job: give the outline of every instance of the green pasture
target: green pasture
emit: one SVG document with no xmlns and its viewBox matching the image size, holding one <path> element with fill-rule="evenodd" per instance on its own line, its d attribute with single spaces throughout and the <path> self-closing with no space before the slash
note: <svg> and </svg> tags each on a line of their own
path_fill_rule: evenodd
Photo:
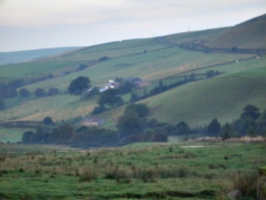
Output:
<svg viewBox="0 0 266 200">
<path fill-rule="evenodd" d="M 151 108 L 160 107 L 150 117 L 175 124 L 182 120 L 186 120 L 193 126 L 201 125 L 208 122 L 214 117 L 221 118 L 222 122 L 229 121 L 236 118 L 238 114 L 246 103 L 252 103 L 263 109 L 263 87 L 257 87 L 254 80 L 250 85 L 245 78 L 239 78 L 242 74 L 257 69 L 262 71 L 254 75 L 252 80 L 259 79 L 264 72 L 265 66 L 265 57 L 255 58 L 248 61 L 239 61 L 239 60 L 252 57 L 252 55 L 215 53 L 206 53 L 186 50 L 169 44 L 160 38 L 153 38 L 149 39 L 129 40 L 115 42 L 78 49 L 72 52 L 28 63 L 0 66 L 1 78 L 5 79 L 38 77 L 49 74 L 60 74 L 66 71 L 76 69 L 79 65 L 94 62 L 94 64 L 83 70 L 25 86 L 33 96 L 29 98 L 14 98 L 5 100 L 6 109 L 0 112 L 0 120 L 41 120 L 48 115 L 57 121 L 83 117 L 88 115 L 96 105 L 97 99 L 81 102 L 79 97 L 64 94 L 67 90 L 70 82 L 79 76 L 86 76 L 90 78 L 92 86 L 104 86 L 107 81 L 116 77 L 139 77 L 152 83 L 147 91 L 157 85 L 159 80 L 164 79 L 164 84 L 170 84 L 181 79 L 174 76 L 184 75 L 188 76 L 192 73 L 204 73 L 208 70 L 218 70 L 222 74 L 212 79 L 187 84 L 143 101 Z M 211 30 L 191 32 L 172 35 L 166 37 L 167 41 L 176 43 L 188 41 L 193 38 L 201 40 L 205 37 L 210 37 L 221 34 L 228 29 L 215 29 Z M 38 88 L 42 88 L 47 91 L 54 86 L 60 90 L 60 95 L 51 97 L 39 98 L 34 98 L 34 91 Z M 107 127 L 113 127 L 121 111 L 120 107 L 118 112 L 114 111 L 104 113 Z M 96 60 L 104 56 L 110 57 L 108 61 L 100 62 Z M 254 90 L 252 96 L 248 95 L 245 88 Z M 130 96 L 126 95 L 123 99 L 128 100 Z M 217 67 L 212 65 L 222 64 Z M 237 85 L 231 87 L 232 83 Z M 223 64 L 234 61 L 230 64 Z"/>
<path fill-rule="evenodd" d="M 7 143 L 9 142 L 14 143 L 21 141 L 22 136 L 24 132 L 30 130 L 30 129 L 14 128 L 8 128 L 0 127 L 0 142 Z"/>
<path fill-rule="evenodd" d="M 235 46 L 239 48 L 256 49 L 265 49 L 266 47 L 266 42 L 262 42 L 266 40 L 266 35 L 264 34 L 266 30 L 266 25 L 265 27 L 266 21 L 266 17 L 264 14 L 262 17 L 261 15 L 259 20 L 253 20 L 252 22 L 244 23 L 237 25 L 226 31 L 222 34 L 218 36 L 211 38 L 207 38 L 208 41 L 206 45 L 211 47 L 226 48 L 231 48 Z"/>
<path fill-rule="evenodd" d="M 65 120 L 78 117 L 83 117 L 88 114 L 93 109 L 96 104 L 95 100 L 85 101 L 81 101 L 79 96 L 65 95 L 56 95 L 58 96 L 49 97 L 37 98 L 25 100 L 20 104 L 9 109 L 1 111 L 0 121 L 15 120 L 27 120 L 42 121 L 45 117 L 50 116 L 55 121 Z"/>
<path fill-rule="evenodd" d="M 159 107 L 151 117 L 154 117 L 160 121 L 170 122 L 174 125 L 181 121 L 186 121 L 192 126 L 198 126 L 208 124 L 212 118 L 217 117 L 219 121 L 223 123 L 232 121 L 238 118 L 244 106 L 251 103 L 255 105 L 263 111 L 265 109 L 266 75 L 266 69 L 264 64 L 263 66 L 257 68 L 255 67 L 246 71 L 218 76 L 212 79 L 190 83 L 181 87 L 176 88 L 159 95 L 143 100 L 144 103 L 147 103 L 150 108 L 155 107 Z"/>
<path fill-rule="evenodd" d="M 188 42 L 192 40 L 198 40 L 196 41 L 206 40 L 206 39 L 214 37 L 218 35 L 222 34 L 228 30 L 230 28 L 215 28 L 217 29 L 212 29 L 200 31 L 193 31 L 181 33 L 169 35 L 164 37 L 167 41 L 173 42 L 176 44 L 180 44 L 186 42 Z"/>
<path fill-rule="evenodd" d="M 91 79 L 91 84 L 95 86 L 101 86 L 105 84 L 107 80 L 117 77 L 121 77 L 125 78 L 129 76 L 136 76 L 149 81 L 161 79 L 168 76 L 186 71 L 220 63 L 241 59 L 245 57 L 245 55 L 229 54 L 207 54 L 199 52 L 192 52 L 175 47 L 156 51 L 125 56 L 110 59 L 110 60 L 96 64 L 84 70 L 67 75 L 29 85 L 25 88 L 33 92 L 36 88 L 41 87 L 45 89 L 48 89 L 55 86 L 62 91 L 66 91 L 69 84 L 72 80 L 79 76 L 87 76 Z"/>
<path fill-rule="evenodd" d="M 265 149 L 265 144 L 252 144 L 248 145 L 239 143 L 194 143 L 188 142 L 186 143 L 158 144 L 151 145 L 141 144 L 118 148 L 76 151 L 62 147 L 62 151 L 58 148 L 51 146 L 46 146 L 16 145 L 0 145 L 0 151 L 1 165 L 0 170 L 1 174 L 0 181 L 0 197 L 4 199 L 181 199 L 192 200 L 201 199 L 205 200 L 216 199 L 222 199 L 221 194 L 225 195 L 234 189 L 232 179 L 238 173 L 249 173 L 266 164 Z M 192 145 L 199 145 L 204 147 L 198 148 L 187 148 Z M 10 155 L 6 152 L 14 152 Z M 252 198 L 245 198 L 249 200 Z"/>
</svg>

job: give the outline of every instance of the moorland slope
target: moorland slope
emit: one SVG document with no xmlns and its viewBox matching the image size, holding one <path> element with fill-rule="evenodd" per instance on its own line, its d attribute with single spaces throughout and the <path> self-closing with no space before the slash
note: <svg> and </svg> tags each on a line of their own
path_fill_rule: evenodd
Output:
<svg viewBox="0 0 266 200">
<path fill-rule="evenodd" d="M 6 108 L 1 111 L 0 121 L 33 120 L 41 121 L 45 116 L 51 116 L 55 121 L 66 120 L 77 118 L 81 119 L 89 114 L 97 104 L 98 97 L 84 101 L 78 96 L 72 96 L 66 93 L 67 88 L 71 81 L 79 76 L 87 76 L 91 81 L 92 86 L 103 86 L 108 80 L 118 77 L 138 77 L 152 84 L 145 89 L 149 92 L 162 80 L 165 84 L 189 77 L 192 73 L 200 78 L 196 81 L 188 83 L 143 100 L 151 108 L 160 108 L 150 114 L 150 118 L 155 118 L 162 121 L 166 121 L 174 125 L 183 119 L 192 126 L 196 126 L 205 124 L 215 117 L 223 122 L 230 121 L 238 117 L 236 113 L 241 113 L 242 108 L 247 104 L 253 104 L 262 109 L 266 109 L 265 101 L 266 67 L 265 56 L 249 53 L 204 51 L 185 48 L 181 45 L 185 43 L 202 44 L 222 48 L 230 48 L 234 46 L 252 49 L 263 48 L 260 41 L 265 41 L 265 31 L 261 26 L 265 21 L 265 16 L 263 16 L 238 25 L 234 27 L 207 30 L 183 33 L 154 38 L 120 41 L 83 48 L 72 52 L 24 63 L 0 66 L 1 75 L 0 81 L 23 79 L 28 82 L 35 78 L 50 77 L 52 78 L 27 84 L 23 87 L 29 90 L 32 96 L 27 98 L 17 97 L 5 100 Z M 53 87 L 59 88 L 60 94 L 55 96 L 37 98 L 33 94 L 38 87 L 47 90 Z M 109 127 L 114 127 L 118 114 L 122 112 L 120 107 L 109 112 L 103 113 Z M 207 79 L 204 74 L 209 70 L 219 71 L 219 76 Z M 127 102 L 130 95 L 123 95 L 122 98 Z M 108 57 L 105 62 L 100 61 L 100 57 Z M 86 65 L 85 69 L 79 70 L 79 65 Z M 229 41 L 238 41 L 234 43 Z"/>
</svg>

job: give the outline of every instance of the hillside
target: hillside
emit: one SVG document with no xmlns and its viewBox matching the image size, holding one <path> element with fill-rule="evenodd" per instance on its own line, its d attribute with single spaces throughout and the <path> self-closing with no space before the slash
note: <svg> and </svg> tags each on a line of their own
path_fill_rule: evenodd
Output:
<svg viewBox="0 0 266 200">
<path fill-rule="evenodd" d="M 266 61 L 265 57 L 261 59 L 249 61 L 249 65 L 253 67 L 250 70 L 245 67 L 246 63 L 237 63 L 226 66 L 218 67 L 216 69 L 225 71 L 228 69 L 228 73 L 209 80 L 192 83 L 169 91 L 156 97 L 150 98 L 143 101 L 151 107 L 159 107 L 152 116 L 161 121 L 170 122 L 176 124 L 181 121 L 185 121 L 194 126 L 198 126 L 209 123 L 211 119 L 216 117 L 223 123 L 232 121 L 238 118 L 245 105 L 252 103 L 262 110 L 266 108 L 265 104 L 266 84 L 266 67 L 265 65 Z M 237 72 L 229 72 L 230 68 L 242 68 Z"/>
<path fill-rule="evenodd" d="M 245 105 L 254 104 L 262 110 L 266 108 L 265 102 L 266 66 L 265 56 L 261 55 L 233 52 L 217 52 L 189 49 L 182 45 L 186 43 L 211 45 L 221 48 L 230 48 L 236 45 L 240 48 L 265 48 L 261 44 L 265 36 L 264 28 L 258 29 L 265 21 L 265 17 L 260 17 L 233 27 L 214 29 L 176 34 L 154 38 L 121 41 L 87 47 L 25 63 L 0 66 L 1 77 L 0 82 L 22 79 L 29 84 L 23 86 L 32 94 L 29 98 L 16 97 L 5 100 L 5 109 L 0 112 L 0 121 L 32 120 L 39 121 L 50 115 L 55 121 L 68 120 L 77 122 L 88 115 L 97 104 L 98 97 L 85 101 L 78 96 L 72 96 L 66 93 L 70 82 L 79 76 L 87 76 L 91 81 L 92 86 L 103 86 L 108 80 L 118 77 L 138 77 L 152 84 L 146 88 L 148 92 L 158 85 L 161 79 L 166 85 L 190 76 L 192 73 L 199 77 L 198 81 L 191 82 L 143 100 L 153 111 L 148 117 L 171 123 L 174 125 L 182 120 L 186 121 L 193 127 L 206 124 L 216 116 L 222 123 L 236 119 Z M 117 118 L 122 112 L 123 107 L 102 114 L 106 121 L 105 127 L 114 128 Z M 38 87 L 47 90 L 54 87 L 59 89 L 59 95 L 35 98 L 34 93 Z M 207 70 L 219 71 L 219 76 L 206 79 L 205 74 Z M 129 94 L 121 96 L 127 102 L 129 98 Z M 109 59 L 103 62 L 98 59 L 106 56 Z M 79 65 L 86 65 L 84 69 L 80 70 Z M 252 26 L 256 31 L 250 32 Z M 243 47 L 239 45 L 245 40 Z M 230 43 L 231 40 L 239 43 Z M 224 45 L 219 47 L 219 42 Z"/>
<path fill-rule="evenodd" d="M 54 48 L 48 49 L 30 50 L 26 51 L 8 52 L 0 52 L 0 65 L 12 64 L 22 62 L 29 61 L 35 59 L 42 58 L 40 57 L 45 57 L 53 55 L 58 54 L 76 49 L 78 48 L 76 47 L 65 47 L 61 48 Z"/>
<path fill-rule="evenodd" d="M 231 48 L 235 46 L 239 48 L 246 49 L 266 49 L 266 14 L 261 16 L 260 16 L 240 24 L 233 27 L 217 37 L 211 39 L 204 44 L 207 46 L 213 48 Z"/>
<path fill-rule="evenodd" d="M 245 22 L 239 24 L 232 27 L 227 27 L 223 28 L 200 31 L 190 32 L 165 36 L 163 38 L 168 44 L 173 46 L 177 45 L 187 49 L 208 52 L 232 52 L 232 50 L 237 51 L 240 53 L 261 53 L 265 54 L 266 50 L 266 14 L 249 20 Z"/>
</svg>

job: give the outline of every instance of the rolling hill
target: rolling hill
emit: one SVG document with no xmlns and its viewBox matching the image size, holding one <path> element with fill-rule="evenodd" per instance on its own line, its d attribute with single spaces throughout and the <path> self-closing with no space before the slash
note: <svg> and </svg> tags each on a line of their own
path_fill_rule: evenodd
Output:
<svg viewBox="0 0 266 200">
<path fill-rule="evenodd" d="M 265 41 L 265 28 L 261 26 L 266 22 L 265 15 L 231 27 L 175 34 L 154 38 L 121 41 L 87 47 L 58 55 L 32 61 L 31 62 L 0 66 L 1 75 L 0 80 L 13 80 L 22 78 L 28 81 L 34 78 L 53 75 L 51 79 L 46 79 L 26 85 L 32 96 L 27 98 L 17 97 L 5 100 L 6 108 L 0 112 L 0 121 L 33 120 L 41 120 L 47 116 L 51 116 L 56 121 L 75 119 L 81 119 L 89 114 L 97 104 L 97 97 L 83 102 L 79 97 L 66 94 L 67 88 L 71 81 L 79 76 L 85 76 L 89 77 L 93 86 L 103 86 L 107 80 L 117 77 L 139 77 L 151 83 L 148 91 L 156 86 L 161 79 L 165 83 L 177 81 L 181 77 L 188 76 L 192 73 L 196 74 L 205 74 L 207 70 L 219 70 L 220 75 L 210 79 L 206 79 L 201 75 L 202 79 L 195 82 L 191 82 L 151 97 L 142 101 L 155 111 L 148 117 L 171 123 L 174 125 L 183 120 L 187 122 L 194 127 L 208 123 L 212 118 L 217 117 L 222 123 L 236 119 L 245 105 L 254 104 L 262 110 L 266 108 L 266 56 L 248 53 L 228 52 L 215 52 L 198 49 L 189 49 L 182 45 L 186 43 L 207 46 L 213 48 L 226 48 L 230 49 L 234 46 L 253 50 L 266 48 L 261 41 Z M 105 126 L 113 129 L 117 118 L 122 111 L 123 106 L 102 114 L 107 122 Z M 60 89 L 60 94 L 56 96 L 38 98 L 34 97 L 34 91 L 38 88 L 48 89 L 54 87 Z M 77 70 L 80 64 L 87 65 L 85 69 Z M 98 59 L 105 56 L 109 58 L 101 63 Z M 126 100 L 130 97 L 126 95 L 122 97 Z"/>
<path fill-rule="evenodd" d="M 29 61 L 31 60 L 49 56 L 62 53 L 73 50 L 79 48 L 77 47 L 64 47 L 60 48 L 43 49 L 35 50 L 22 51 L 12 52 L 0 52 L 0 65 L 12 64 L 17 63 Z"/>
</svg>

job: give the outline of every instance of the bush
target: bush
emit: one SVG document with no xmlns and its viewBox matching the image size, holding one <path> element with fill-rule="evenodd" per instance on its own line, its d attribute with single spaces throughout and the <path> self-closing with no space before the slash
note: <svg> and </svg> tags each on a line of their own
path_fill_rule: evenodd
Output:
<svg viewBox="0 0 266 200">
<path fill-rule="evenodd" d="M 43 124 L 48 125 L 52 125 L 53 123 L 53 121 L 51 117 L 45 117 L 43 120 Z"/>
<path fill-rule="evenodd" d="M 100 62 L 107 61 L 109 58 L 106 56 L 102 56 L 104 57 L 101 57 L 97 60 Z"/>
<path fill-rule="evenodd" d="M 41 88 L 37 88 L 35 91 L 35 96 L 37 97 L 41 97 L 46 96 L 46 91 L 45 90 Z"/>
<path fill-rule="evenodd" d="M 55 88 L 50 88 L 48 91 L 48 96 L 52 96 L 60 94 L 59 93 L 59 89 Z"/>
<path fill-rule="evenodd" d="M 21 88 L 19 91 L 19 96 L 23 97 L 27 97 L 31 96 L 29 91 L 25 88 Z"/>
</svg>

